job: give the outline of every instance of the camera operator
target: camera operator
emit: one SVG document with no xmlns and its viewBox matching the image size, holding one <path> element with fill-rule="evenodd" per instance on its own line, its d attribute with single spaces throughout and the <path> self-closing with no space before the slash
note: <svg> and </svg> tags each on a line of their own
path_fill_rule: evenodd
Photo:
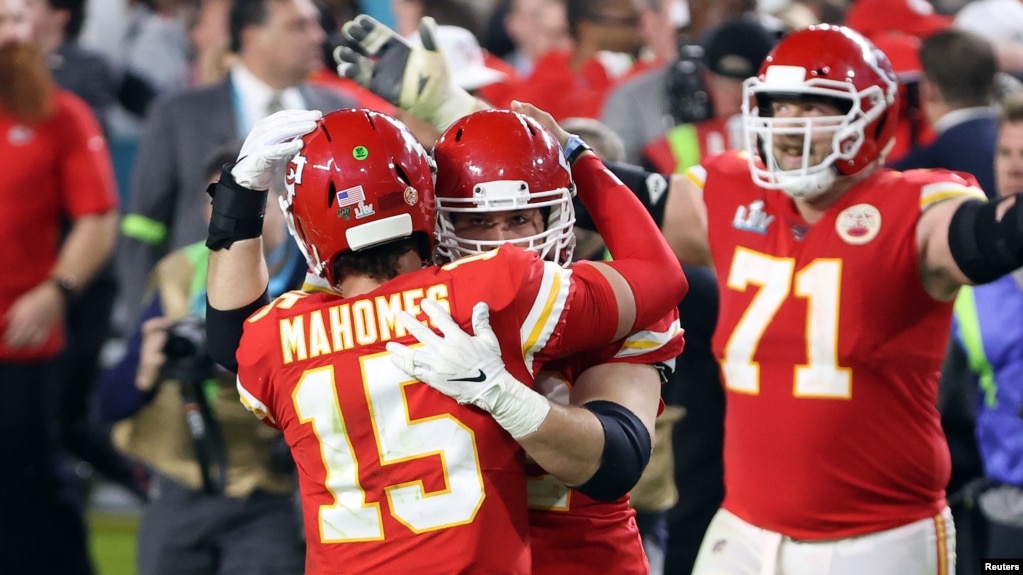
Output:
<svg viewBox="0 0 1023 575">
<path fill-rule="evenodd" d="M 295 501 L 296 485 L 289 458 L 282 464 L 279 432 L 254 419 L 240 402 L 233 375 L 217 370 L 208 356 L 202 319 L 205 308 L 205 278 L 209 251 L 202 242 L 176 250 L 160 261 L 152 273 L 145 310 L 127 346 L 126 356 L 103 376 L 98 395 L 100 416 L 115 423 L 113 431 L 114 446 L 146 465 L 151 475 L 148 501 L 144 506 L 138 536 L 137 562 L 139 575 L 245 573 L 254 574 L 302 574 L 304 569 L 304 545 L 301 522 Z M 306 269 L 303 257 L 287 233 L 283 216 L 272 201 L 264 219 L 264 250 L 272 275 L 270 286 L 272 295 L 300 286 Z M 237 149 L 218 153 L 206 166 L 211 180 L 218 178 L 220 167 L 236 158 Z"/>
</svg>

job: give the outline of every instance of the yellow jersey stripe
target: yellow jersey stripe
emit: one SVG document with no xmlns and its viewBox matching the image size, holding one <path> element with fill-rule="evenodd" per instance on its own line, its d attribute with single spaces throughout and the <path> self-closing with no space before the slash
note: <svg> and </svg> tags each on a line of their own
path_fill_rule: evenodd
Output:
<svg viewBox="0 0 1023 575">
<path fill-rule="evenodd" d="M 983 191 L 978 188 L 970 186 L 964 186 L 960 184 L 952 182 L 938 182 L 922 186 L 919 200 L 921 210 L 925 210 L 932 205 L 945 200 L 956 197 L 968 197 L 985 201 L 988 199 Z"/>
<path fill-rule="evenodd" d="M 522 356 L 531 375 L 535 375 L 532 371 L 533 356 L 546 346 L 565 308 L 569 292 L 571 271 L 550 262 L 545 262 L 540 288 L 532 306 L 520 330 L 520 339 L 522 343 Z"/>
<path fill-rule="evenodd" d="M 245 408 L 261 419 L 267 419 L 271 422 L 276 423 L 275 419 L 271 415 L 266 405 L 261 402 L 252 394 L 245 389 L 240 378 L 236 378 L 236 385 L 239 395 L 239 399 Z"/>
</svg>

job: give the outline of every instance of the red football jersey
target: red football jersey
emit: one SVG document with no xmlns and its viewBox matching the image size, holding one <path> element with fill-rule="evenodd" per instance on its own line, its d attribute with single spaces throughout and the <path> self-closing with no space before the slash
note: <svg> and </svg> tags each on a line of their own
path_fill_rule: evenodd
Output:
<svg viewBox="0 0 1023 575">
<path fill-rule="evenodd" d="M 0 110 L 0 156 L 3 164 L 0 182 L 0 201 L 5 207 L 0 214 L 0 267 L 6 271 L 0 275 L 0 334 L 6 330 L 8 309 L 18 298 L 43 281 L 52 273 L 62 240 L 60 225 L 63 217 L 74 219 L 91 214 L 101 214 L 117 209 L 118 201 L 115 177 L 109 151 L 100 126 L 86 103 L 69 91 L 59 90 L 55 94 L 54 112 L 47 120 L 30 126 Z M 64 344 L 63 325 L 61 321 L 53 326 L 44 344 L 38 347 L 12 348 L 0 339 L 0 358 L 9 362 L 26 362 L 56 356 Z"/>
<path fill-rule="evenodd" d="M 628 495 L 613 502 L 598 502 L 564 484 L 554 477 L 539 470 L 528 481 L 530 511 L 529 523 L 533 557 L 533 575 L 582 575 L 605 572 L 620 575 L 648 575 L 649 568 Z M 553 400 L 568 403 L 569 388 L 576 377 L 588 368 L 599 364 L 624 362 L 654 365 L 667 375 L 674 369 L 675 358 L 682 352 L 684 340 L 676 308 L 657 323 L 622 340 L 592 351 L 583 352 L 546 364 L 536 379 L 535 386 Z"/>
<path fill-rule="evenodd" d="M 534 253 L 509 246 L 447 265 L 399 276 L 373 292 L 349 299 L 323 293 L 289 292 L 252 316 L 246 323 L 239 351 L 238 387 L 244 404 L 284 433 L 298 467 L 307 539 L 307 573 L 526 574 L 530 571 L 524 455 L 517 443 L 485 411 L 463 405 L 408 377 L 392 364 L 384 346 L 388 340 L 416 343 L 394 319 L 394 311 L 401 308 L 425 320 L 418 303 L 425 296 L 447 305 L 455 320 L 469 330 L 472 306 L 481 299 L 490 305 L 492 326 L 500 341 L 508 370 L 522 381 L 531 381 L 540 362 L 610 342 L 617 323 L 617 309 L 610 286 L 591 265 L 580 265 L 567 270 L 543 261 Z"/>
<path fill-rule="evenodd" d="M 692 169 L 687 175 L 704 187 L 710 243 L 720 287 L 720 315 L 713 341 L 726 387 L 725 457 L 726 509 L 755 525 L 799 539 L 833 539 L 886 529 L 938 514 L 945 505 L 944 490 L 950 471 L 949 454 L 935 406 L 939 374 L 950 326 L 951 302 L 937 302 L 925 292 L 920 275 L 916 228 L 921 213 L 934 203 L 961 194 L 984 199 L 973 178 L 939 170 L 879 171 L 846 193 L 813 226 L 807 225 L 785 193 L 761 189 L 751 181 L 745 155 L 725 152 Z"/>
</svg>

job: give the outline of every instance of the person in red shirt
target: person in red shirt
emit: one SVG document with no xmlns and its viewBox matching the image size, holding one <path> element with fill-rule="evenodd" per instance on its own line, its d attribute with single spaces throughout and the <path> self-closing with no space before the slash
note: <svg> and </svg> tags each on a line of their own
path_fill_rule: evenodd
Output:
<svg viewBox="0 0 1023 575">
<path fill-rule="evenodd" d="M 4 157 L 0 197 L 6 207 L 0 219 L 0 311 L 0 457 L 6 469 L 0 480 L 0 549 L 5 574 L 56 573 L 91 574 L 83 522 L 75 497 L 64 489 L 51 402 L 44 380 L 64 342 L 63 319 L 68 302 L 90 281 L 109 257 L 116 239 L 117 199 L 110 156 L 100 126 L 85 102 L 56 87 L 41 53 L 30 40 L 32 26 L 24 0 L 1 0 L 0 5 L 0 157 Z M 73 222 L 66 238 L 61 244 L 61 224 L 65 216 Z M 53 553 L 52 540 L 61 540 L 62 553 Z"/>
<path fill-rule="evenodd" d="M 531 103 L 551 114 L 557 121 L 571 116 L 599 118 L 605 97 L 613 86 L 632 71 L 635 58 L 642 44 L 639 28 L 640 17 L 630 0 L 567 0 L 567 16 L 574 46 L 569 51 L 552 51 L 537 59 L 531 75 L 510 90 L 505 101 L 491 102 L 498 107 L 505 107 L 512 99 Z"/>
<path fill-rule="evenodd" d="M 266 119 L 281 126 L 281 138 L 258 142 L 230 172 L 242 187 L 260 187 L 272 158 L 295 154 L 287 170 L 290 192 L 284 206 L 314 274 L 322 278 L 333 293 L 291 292 L 248 319 L 237 356 L 240 394 L 253 411 L 284 431 L 300 469 L 309 548 L 309 573 L 349 572 L 529 573 L 527 503 L 521 446 L 546 468 L 586 480 L 593 477 L 598 491 L 618 482 L 600 462 L 604 426 L 618 428 L 615 418 L 596 407 L 559 406 L 517 381 L 531 381 L 540 362 L 614 341 L 666 314 L 685 291 L 684 275 L 665 269 L 673 259 L 665 244 L 654 245 L 615 262 L 578 265 L 569 272 L 513 245 L 418 272 L 431 250 L 434 225 L 432 172 L 424 150 L 398 122 L 368 111 L 337 111 L 316 124 L 298 112 L 284 112 Z M 484 411 L 459 407 L 400 372 L 380 354 L 388 341 L 413 341 L 395 320 L 403 311 L 442 318 L 444 308 L 431 309 L 426 297 L 440 302 L 463 325 L 485 326 L 489 312 L 508 367 L 481 363 L 479 376 L 466 380 L 458 403 L 471 403 Z M 234 193 L 218 185 L 209 242 L 212 252 L 208 287 L 210 310 L 249 310 L 260 289 L 258 242 L 235 236 L 231 250 L 217 249 L 230 234 L 216 226 L 218 206 Z M 595 211 L 622 210 L 642 218 L 643 209 L 590 153 L 581 152 L 572 170 L 581 190 L 587 190 Z M 333 374 L 358 369 L 364 385 L 335 384 Z M 545 148 L 560 156 L 558 143 L 537 124 L 534 133 Z M 648 218 L 632 220 L 632 229 L 657 229 Z M 563 458 L 565 448 L 580 454 L 580 462 Z M 309 130 L 313 133 L 291 143 L 287 140 Z M 281 326 L 291 334 L 282 348 Z M 638 431 L 625 423 L 621 433 Z M 428 548 L 429 554 L 408 552 Z"/>
</svg>

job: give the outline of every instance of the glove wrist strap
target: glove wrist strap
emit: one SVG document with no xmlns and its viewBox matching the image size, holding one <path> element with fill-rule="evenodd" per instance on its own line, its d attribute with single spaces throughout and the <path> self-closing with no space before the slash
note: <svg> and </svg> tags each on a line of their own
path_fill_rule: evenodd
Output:
<svg viewBox="0 0 1023 575">
<path fill-rule="evenodd" d="M 549 400 L 526 385 L 512 378 L 508 374 L 501 376 L 511 379 L 497 400 L 491 412 L 496 422 L 517 439 L 536 431 L 546 418 L 551 408 Z"/>
<path fill-rule="evenodd" d="M 488 108 L 489 107 L 460 87 L 453 87 L 437 105 L 435 111 L 431 113 L 424 110 L 424 113 L 429 115 L 428 121 L 436 128 L 442 132 L 449 126 L 462 117 Z"/>
<path fill-rule="evenodd" d="M 212 198 L 212 212 L 209 225 L 206 246 L 213 251 L 228 248 L 235 242 L 240 240 L 256 238 L 261 236 L 268 192 L 264 190 L 252 190 L 237 183 L 231 172 L 231 164 L 224 166 L 219 182 L 207 187 L 207 192 Z"/>
</svg>

